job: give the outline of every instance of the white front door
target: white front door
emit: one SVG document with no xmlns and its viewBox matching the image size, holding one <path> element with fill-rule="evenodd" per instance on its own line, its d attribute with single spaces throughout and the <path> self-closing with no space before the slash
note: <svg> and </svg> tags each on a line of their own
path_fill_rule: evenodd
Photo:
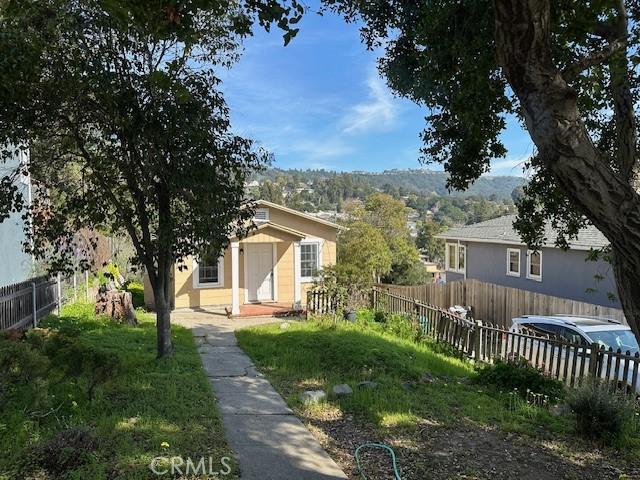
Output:
<svg viewBox="0 0 640 480">
<path fill-rule="evenodd" d="M 273 282 L 274 278 L 273 271 L 273 244 L 258 243 L 252 244 L 248 243 L 245 248 L 245 260 L 247 267 L 246 273 L 247 275 L 247 301 L 252 302 L 273 301 Z"/>
</svg>

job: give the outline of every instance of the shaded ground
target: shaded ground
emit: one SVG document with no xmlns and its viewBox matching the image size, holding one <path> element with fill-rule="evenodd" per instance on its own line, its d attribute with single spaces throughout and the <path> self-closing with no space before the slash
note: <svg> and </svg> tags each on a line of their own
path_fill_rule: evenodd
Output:
<svg viewBox="0 0 640 480">
<path fill-rule="evenodd" d="M 437 347 L 415 343 L 352 325 L 327 326 L 307 323 L 292 325 L 284 330 L 277 326 L 255 328 L 238 332 L 239 343 L 342 468 L 353 479 L 359 478 L 353 456 L 357 446 L 371 441 L 391 444 L 397 455 L 403 480 L 442 479 L 569 479 L 588 478 L 601 479 L 640 478 L 640 457 L 632 444 L 623 453 L 607 449 L 603 451 L 573 436 L 573 418 L 555 416 L 545 409 L 509 405 L 504 393 L 469 384 L 473 371 L 468 364 L 439 353 Z M 354 386 L 354 394 L 341 398 L 329 397 L 328 402 L 309 407 L 299 403 L 298 396 L 303 390 L 320 388 L 328 391 L 339 382 Z M 390 456 L 381 449 L 364 453 L 362 462 L 369 479 L 392 479 Z M 378 385 L 374 390 L 356 388 L 362 380 L 376 381 Z M 422 382 L 426 371 L 432 380 Z"/>
</svg>

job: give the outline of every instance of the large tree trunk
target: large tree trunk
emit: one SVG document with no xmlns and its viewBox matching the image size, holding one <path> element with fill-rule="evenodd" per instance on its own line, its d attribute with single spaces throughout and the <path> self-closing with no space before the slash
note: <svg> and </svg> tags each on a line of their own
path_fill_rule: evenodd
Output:
<svg viewBox="0 0 640 480">
<path fill-rule="evenodd" d="M 495 0 L 496 22 L 496 43 L 499 59 L 509 83 L 520 102 L 528 130 L 538 149 L 539 156 L 569 199 L 611 242 L 618 292 L 627 320 L 636 336 L 640 340 L 640 197 L 629 180 L 612 169 L 595 147 L 583 122 L 578 108 L 576 92 L 569 86 L 553 62 L 551 47 L 551 15 L 550 0 Z"/>
</svg>

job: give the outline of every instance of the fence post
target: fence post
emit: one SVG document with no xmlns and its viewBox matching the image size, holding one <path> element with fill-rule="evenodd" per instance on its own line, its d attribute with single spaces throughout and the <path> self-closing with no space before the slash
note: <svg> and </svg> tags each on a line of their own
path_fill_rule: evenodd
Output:
<svg viewBox="0 0 640 480">
<path fill-rule="evenodd" d="M 57 275 L 57 313 L 59 317 L 61 313 L 62 294 L 61 283 L 61 275 L 59 272 Z"/>
<path fill-rule="evenodd" d="M 32 289 L 32 301 L 33 323 L 33 327 L 36 328 L 37 326 L 37 289 L 36 284 L 37 283 L 33 282 L 31 283 Z"/>
<path fill-rule="evenodd" d="M 477 362 L 481 362 L 481 354 L 480 350 L 481 346 L 481 325 L 482 325 L 480 321 L 476 321 L 474 332 L 474 346 L 475 354 L 474 358 Z"/>
</svg>

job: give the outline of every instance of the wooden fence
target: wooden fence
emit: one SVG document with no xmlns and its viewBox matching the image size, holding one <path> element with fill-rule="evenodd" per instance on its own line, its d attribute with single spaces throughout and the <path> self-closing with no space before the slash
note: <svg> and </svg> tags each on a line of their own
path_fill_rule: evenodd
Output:
<svg viewBox="0 0 640 480">
<path fill-rule="evenodd" d="M 455 281 L 442 285 L 431 284 L 416 286 L 379 285 L 379 287 L 404 297 L 415 299 L 421 302 L 434 305 L 446 309 L 454 305 L 472 306 L 474 318 L 490 322 L 505 327 L 510 327 L 512 318 L 528 314 L 548 315 L 557 314 L 565 314 L 607 317 L 626 324 L 622 310 L 572 300 L 484 282 L 473 279 Z"/>
<path fill-rule="evenodd" d="M 533 366 L 572 387 L 577 385 L 587 378 L 598 378 L 619 386 L 629 393 L 640 393 L 640 353 L 623 352 L 619 350 L 594 348 L 590 345 L 571 343 L 557 337 L 540 336 L 528 331 L 517 333 L 494 324 L 467 320 L 436 306 L 378 288 L 374 288 L 372 298 L 373 308 L 380 311 L 404 315 L 418 323 L 425 334 L 439 341 L 447 343 L 461 354 L 481 362 L 508 361 L 518 359 L 524 359 Z"/>
<path fill-rule="evenodd" d="M 53 311 L 59 305 L 60 291 L 60 285 L 57 280 L 44 277 L 39 277 L 27 281 L 2 287 L 0 287 L 0 330 L 18 329 L 37 325 L 38 321 Z"/>
</svg>

